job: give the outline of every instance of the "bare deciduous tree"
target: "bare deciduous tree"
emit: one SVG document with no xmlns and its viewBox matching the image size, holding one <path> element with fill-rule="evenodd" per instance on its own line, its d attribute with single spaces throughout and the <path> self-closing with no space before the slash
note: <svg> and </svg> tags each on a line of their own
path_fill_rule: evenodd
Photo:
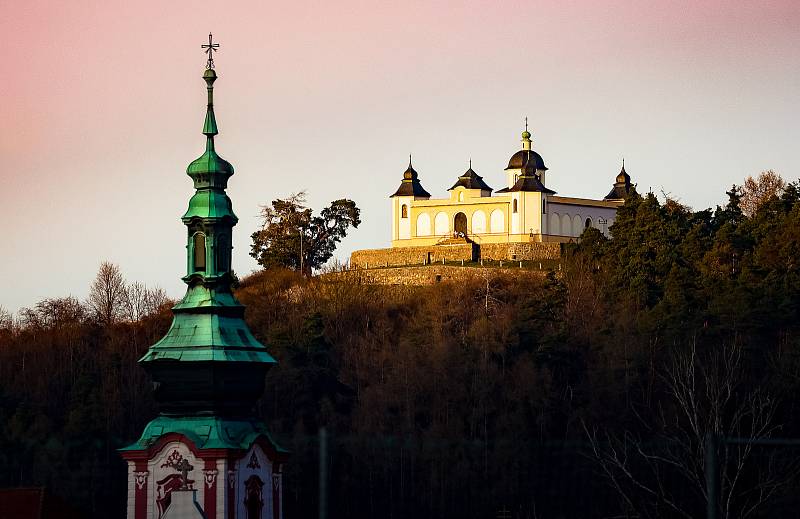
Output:
<svg viewBox="0 0 800 519">
<path fill-rule="evenodd" d="M 562 277 L 565 288 L 564 317 L 568 322 L 572 323 L 581 338 L 588 340 L 606 319 L 605 308 L 606 287 L 602 286 L 602 277 L 596 274 L 600 267 L 597 260 L 587 256 L 575 254 L 567 259 L 567 266 Z"/>
<path fill-rule="evenodd" d="M 140 319 L 146 314 L 145 305 L 145 298 L 147 290 L 146 286 L 140 282 L 133 282 L 126 287 L 124 303 L 126 319 L 130 321 L 136 321 Z"/>
<path fill-rule="evenodd" d="M 171 302 L 165 291 L 159 287 L 154 287 L 156 288 L 147 289 L 145 293 L 145 309 L 146 311 L 145 315 L 151 315 L 155 313 L 163 306 Z"/>
<path fill-rule="evenodd" d="M 151 289 L 141 282 L 134 282 L 126 286 L 123 303 L 125 318 L 130 321 L 138 321 L 158 311 L 158 309 L 168 301 L 166 294 L 162 288 L 155 288 Z"/>
<path fill-rule="evenodd" d="M 13 319 L 13 315 L 4 307 L 0 306 L 0 330 L 12 330 L 14 322 Z"/>
<path fill-rule="evenodd" d="M 769 438 L 778 427 L 774 422 L 775 400 L 761 387 L 743 387 L 744 377 L 741 346 L 733 345 L 716 349 L 701 359 L 693 346 L 689 352 L 677 354 L 662 378 L 669 398 L 659 406 L 652 424 L 642 417 L 641 423 L 650 433 L 648 439 L 627 431 L 621 436 L 587 430 L 594 456 L 607 480 L 619 495 L 627 511 L 637 517 L 652 517 L 677 516 L 689 518 L 697 517 L 707 504 L 709 497 L 706 484 L 706 438 L 710 435 L 716 438 L 737 438 L 737 445 L 722 445 L 719 449 L 719 493 L 716 500 L 720 518 L 727 519 L 752 517 L 777 491 L 798 474 L 797 461 L 782 461 L 773 450 L 757 460 L 753 455 L 755 446 L 751 442 Z"/>
<path fill-rule="evenodd" d="M 109 324 L 118 320 L 123 315 L 126 296 L 126 285 L 118 266 L 109 262 L 102 262 L 97 275 L 91 286 L 87 302 L 97 318 L 103 323 Z"/>
<path fill-rule="evenodd" d="M 79 324 L 85 317 L 86 313 L 85 309 L 78 299 L 71 296 L 60 298 L 47 298 L 38 303 L 32 308 L 22 308 L 19 313 L 21 322 L 25 327 L 34 328 L 58 328 L 65 324 Z"/>
<path fill-rule="evenodd" d="M 478 298 L 484 308 L 485 315 L 489 316 L 493 314 L 501 302 L 493 295 L 496 289 L 496 274 L 491 270 L 493 269 L 480 269 L 479 274 L 481 281 L 482 288 L 478 296 Z"/>
<path fill-rule="evenodd" d="M 741 189 L 742 194 L 740 204 L 743 213 L 749 217 L 753 216 L 761 205 L 766 201 L 773 197 L 778 196 L 782 193 L 785 187 L 785 182 L 781 176 L 772 170 L 768 170 L 761 173 L 755 179 L 749 175 Z"/>
</svg>

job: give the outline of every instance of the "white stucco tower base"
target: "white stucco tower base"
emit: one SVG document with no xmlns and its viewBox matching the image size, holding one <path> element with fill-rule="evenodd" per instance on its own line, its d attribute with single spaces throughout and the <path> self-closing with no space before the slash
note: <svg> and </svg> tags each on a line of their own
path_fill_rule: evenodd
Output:
<svg viewBox="0 0 800 519">
<path fill-rule="evenodd" d="M 183 481 L 179 466 L 188 463 L 187 484 L 194 493 L 192 498 L 205 519 L 282 519 L 282 468 L 288 456 L 287 452 L 277 447 L 267 435 L 248 427 L 238 427 L 227 420 L 220 420 L 216 427 L 199 424 L 196 419 L 182 427 L 175 423 L 168 424 L 173 431 L 159 436 L 149 436 L 160 430 L 165 419 L 161 416 L 148 425 L 142 438 L 135 444 L 121 451 L 122 457 L 127 461 L 129 473 L 127 519 L 170 519 L 180 517 L 175 515 L 173 493 L 181 491 Z M 186 495 L 193 493 L 183 491 L 180 502 L 186 505 Z"/>
</svg>

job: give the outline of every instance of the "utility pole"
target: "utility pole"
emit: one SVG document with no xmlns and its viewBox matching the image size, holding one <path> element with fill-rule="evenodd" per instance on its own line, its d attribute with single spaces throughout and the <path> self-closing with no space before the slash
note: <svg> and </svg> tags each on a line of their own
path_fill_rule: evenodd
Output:
<svg viewBox="0 0 800 519">
<path fill-rule="evenodd" d="M 327 495 L 328 461 L 328 440 L 326 428 L 324 426 L 319 429 L 319 519 L 327 519 Z"/>
</svg>

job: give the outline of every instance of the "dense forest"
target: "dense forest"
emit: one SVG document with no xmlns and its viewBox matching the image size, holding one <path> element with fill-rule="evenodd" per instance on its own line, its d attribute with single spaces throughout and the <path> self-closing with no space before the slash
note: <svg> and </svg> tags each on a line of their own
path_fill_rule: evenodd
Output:
<svg viewBox="0 0 800 519">
<path fill-rule="evenodd" d="M 751 440 L 800 438 L 795 402 L 800 386 L 800 184 L 791 183 L 753 202 L 751 192 L 733 186 L 724 206 L 697 212 L 668 197 L 632 194 L 618 212 L 611 240 L 589 228 L 578 244 L 567 246 L 560 271 L 504 274 L 496 268 L 469 282 L 422 287 L 361 285 L 279 269 L 261 271 L 241 280 L 236 295 L 246 306 L 249 326 L 280 363 L 270 371 L 259 412 L 291 455 L 284 481 L 287 519 L 317 515 L 320 429 L 328 432 L 328 517 L 464 517 L 487 518 L 703 517 L 707 500 L 704 464 L 711 448 L 719 462 L 718 516 L 728 518 L 784 515 L 798 506 L 798 449 L 791 446 L 753 444 Z M 44 485 L 91 517 L 123 517 L 127 472 L 115 449 L 134 441 L 154 412 L 149 384 L 137 360 L 170 326 L 169 303 L 159 291 L 125 283 L 111 265 L 103 266 L 87 303 L 71 298 L 48 299 L 14 316 L 0 316 L 0 487 Z"/>
</svg>

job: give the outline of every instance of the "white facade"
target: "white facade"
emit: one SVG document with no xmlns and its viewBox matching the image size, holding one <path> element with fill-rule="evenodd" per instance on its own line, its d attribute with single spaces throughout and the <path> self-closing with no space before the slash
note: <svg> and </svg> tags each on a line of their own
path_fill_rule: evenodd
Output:
<svg viewBox="0 0 800 519">
<path fill-rule="evenodd" d="M 172 504 L 172 492 L 179 490 L 183 483 L 180 464 L 186 462 L 191 467 L 187 473 L 187 483 L 194 492 L 194 498 L 207 519 L 283 519 L 283 511 L 280 502 L 282 494 L 282 475 L 260 444 L 255 442 L 245 453 L 231 457 L 232 452 L 210 455 L 196 454 L 196 450 L 183 441 L 177 440 L 165 443 L 152 453 L 144 466 L 141 461 L 128 459 L 128 500 L 127 519 L 168 519 L 165 515 Z"/>
<path fill-rule="evenodd" d="M 480 176 L 470 168 L 449 191 L 448 198 L 431 198 L 420 186 L 416 171 L 409 165 L 405 182 L 412 180 L 417 184 L 414 192 L 402 188 L 391 197 L 392 211 L 392 247 L 429 246 L 455 238 L 466 238 L 478 244 L 524 242 L 567 242 L 577 240 L 587 227 L 597 228 L 604 236 L 610 236 L 610 228 L 614 221 L 617 208 L 625 201 L 621 198 L 588 199 L 557 195 L 544 184 L 547 170 L 542 158 L 531 149 L 530 135 L 526 130 L 523 134 L 523 148 L 511 158 L 503 176 L 497 175 L 492 178 L 505 178 L 505 185 L 493 195 Z M 629 190 L 630 180 L 623 168 L 614 187 L 623 186 Z M 421 193 L 426 196 L 413 196 Z"/>
</svg>

